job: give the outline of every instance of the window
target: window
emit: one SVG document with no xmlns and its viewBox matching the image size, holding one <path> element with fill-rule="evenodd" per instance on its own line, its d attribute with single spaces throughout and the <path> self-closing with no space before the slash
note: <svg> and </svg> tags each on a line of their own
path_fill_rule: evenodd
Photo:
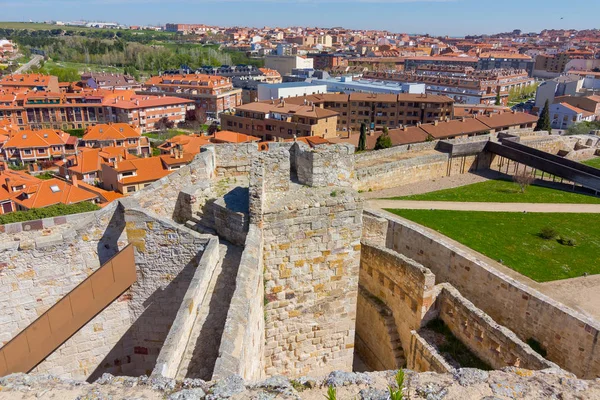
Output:
<svg viewBox="0 0 600 400">
<path fill-rule="evenodd" d="M 60 189 L 57 185 L 53 185 L 49 187 L 51 188 L 49 189 L 53 192 L 51 193 L 56 193 L 60 191 Z"/>
<path fill-rule="evenodd" d="M 136 187 L 134 186 L 129 186 L 130 187 L 127 187 L 126 191 L 128 192 L 126 193 L 131 193 L 136 191 Z"/>
</svg>

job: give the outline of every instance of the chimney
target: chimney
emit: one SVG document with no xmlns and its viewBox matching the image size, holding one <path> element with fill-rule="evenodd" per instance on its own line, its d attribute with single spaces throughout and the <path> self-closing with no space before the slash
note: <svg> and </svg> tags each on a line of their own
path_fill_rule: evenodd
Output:
<svg viewBox="0 0 600 400">
<path fill-rule="evenodd" d="M 173 157 L 175 157 L 175 147 L 172 147 L 170 150 L 170 155 Z"/>
<path fill-rule="evenodd" d="M 435 120 L 433 124 L 434 126 L 438 126 L 439 121 L 437 120 Z"/>
<path fill-rule="evenodd" d="M 76 175 L 74 173 L 72 176 L 72 184 L 74 187 L 78 187 L 78 179 Z"/>
</svg>

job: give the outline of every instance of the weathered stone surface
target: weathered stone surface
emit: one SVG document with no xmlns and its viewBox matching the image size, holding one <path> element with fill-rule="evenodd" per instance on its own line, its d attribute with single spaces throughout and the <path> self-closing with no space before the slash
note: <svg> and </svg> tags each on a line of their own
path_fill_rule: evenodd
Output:
<svg viewBox="0 0 600 400">
<path fill-rule="evenodd" d="M 0 399 L 62 398 L 137 399 L 157 400 L 162 399 L 202 399 L 204 393 L 210 392 L 203 398 L 209 399 L 293 399 L 322 400 L 329 387 L 327 383 L 298 391 L 280 392 L 274 390 L 273 383 L 245 384 L 239 376 L 215 382 L 206 391 L 202 388 L 184 388 L 180 382 L 142 378 L 116 379 L 103 379 L 101 384 L 97 382 L 91 384 L 81 381 L 58 379 L 48 375 L 34 375 L 15 374 L 0 378 Z M 511 369 L 506 371 L 490 371 L 485 379 L 459 382 L 458 376 L 430 373 L 406 373 L 404 395 L 412 400 L 457 399 L 481 399 L 496 400 L 519 399 L 533 400 L 546 399 L 600 399 L 600 382 L 579 380 L 561 370 L 533 371 Z M 336 387 L 338 399 L 361 399 L 380 400 L 387 399 L 388 377 L 394 373 L 387 373 L 347 374 L 342 380 L 347 384 Z M 281 386 L 290 387 L 283 382 L 285 378 L 277 378 L 276 388 Z M 322 377 L 314 380 L 323 382 Z M 131 385 L 131 380 L 136 381 L 135 385 Z"/>
</svg>

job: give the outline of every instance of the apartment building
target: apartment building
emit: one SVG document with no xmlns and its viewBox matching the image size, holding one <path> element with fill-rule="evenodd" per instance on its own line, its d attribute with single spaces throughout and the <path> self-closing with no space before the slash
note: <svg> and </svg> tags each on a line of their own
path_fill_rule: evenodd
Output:
<svg viewBox="0 0 600 400">
<path fill-rule="evenodd" d="M 174 96 L 192 100 L 195 104 L 197 117 L 202 120 L 209 118 L 217 119 L 222 112 L 233 109 L 242 104 L 242 90 L 234 88 L 230 78 L 219 76 L 199 74 L 169 75 L 156 76 L 151 78 L 145 82 L 142 93 L 147 94 Z"/>
<path fill-rule="evenodd" d="M 593 95 L 589 96 L 559 96 L 554 99 L 554 103 L 566 103 L 581 109 L 595 114 L 597 119 L 600 119 L 600 95 Z"/>
<path fill-rule="evenodd" d="M 67 155 L 74 154 L 77 146 L 77 138 L 61 131 L 51 129 L 35 130 L 23 130 L 11 135 L 2 147 L 2 152 L 5 160 L 14 164 L 26 164 L 41 161 L 49 161 L 62 158 Z"/>
<path fill-rule="evenodd" d="M 84 129 L 88 126 L 100 123 L 119 122 L 136 125 L 140 127 L 142 133 L 154 130 L 154 124 L 165 117 L 174 122 L 183 122 L 188 110 L 194 110 L 194 101 L 182 98 L 136 95 L 133 91 L 125 90 L 116 91 L 98 90 L 84 90 L 77 93 L 64 93 L 37 91 L 16 92 L 0 91 L 0 117 L 5 119 L 17 125 L 22 129 Z"/>
<path fill-rule="evenodd" d="M 352 94 L 330 94 L 314 95 L 287 99 L 289 103 L 311 104 L 337 113 L 337 131 L 356 131 L 360 129 L 362 123 L 366 124 L 368 128 L 378 130 L 384 127 L 393 128 L 420 123 L 426 123 L 453 118 L 453 100 L 446 96 L 422 94 L 411 94 L 407 93 L 399 94 L 350 93 Z"/>
<path fill-rule="evenodd" d="M 408 57 L 404 58 L 404 70 L 415 70 L 424 65 L 451 66 L 459 66 L 476 68 L 478 64 L 479 59 L 475 57 L 462 57 L 458 56 L 454 57 L 450 56 L 436 56 L 432 57 Z"/>
<path fill-rule="evenodd" d="M 458 104 L 476 104 L 495 105 L 498 92 L 502 105 L 508 104 L 509 91 L 518 90 L 535 84 L 535 80 L 529 76 L 525 70 L 501 69 L 491 70 L 475 70 L 471 68 L 436 66 L 424 66 L 413 72 L 392 73 L 394 74 L 372 72 L 364 74 L 364 78 L 376 79 L 383 82 L 392 81 L 421 83 L 425 85 L 425 92 L 429 94 L 449 96 Z"/>
<path fill-rule="evenodd" d="M 553 55 L 543 54 L 536 56 L 535 60 L 534 71 L 542 71 L 552 73 L 559 74 L 564 72 L 567 65 L 571 59 L 569 55 L 565 53 L 561 53 Z"/>
<path fill-rule="evenodd" d="M 0 79 L 0 88 L 8 90 L 19 90 L 24 89 L 42 91 L 59 92 L 59 85 L 58 78 L 54 76 L 39 74 L 13 74 L 11 75 L 6 75 Z"/>
<path fill-rule="evenodd" d="M 172 155 L 163 155 L 155 157 L 143 158 L 124 160 L 119 157 L 112 163 L 102 164 L 102 185 L 105 190 L 115 191 L 122 194 L 131 194 L 138 191 L 187 164 L 193 160 L 195 154 L 187 154 L 179 151 Z"/>
<path fill-rule="evenodd" d="M 158 130 L 156 124 L 165 118 L 175 124 L 184 122 L 186 119 L 187 112 L 196 108 L 193 100 L 181 97 L 140 95 L 136 95 L 131 91 L 114 91 L 111 95 L 104 97 L 102 104 L 104 111 L 105 120 L 101 122 L 123 123 L 140 127 L 141 133 Z"/>
<path fill-rule="evenodd" d="M 510 69 L 525 70 L 531 78 L 533 74 L 535 62 L 531 57 L 524 54 L 515 53 L 493 52 L 491 53 L 487 53 L 480 55 L 477 64 L 477 69 L 481 70 L 504 69 Z"/>
<path fill-rule="evenodd" d="M 129 153 L 137 155 L 145 155 L 151 153 L 148 138 L 141 136 L 140 129 L 125 123 L 110 123 L 108 124 L 100 124 L 88 127 L 85 132 L 83 137 L 80 142 L 80 146 L 91 148 L 103 148 L 112 147 L 125 148 Z"/>
<path fill-rule="evenodd" d="M 293 56 L 279 56 L 271 55 L 265 57 L 265 67 L 271 69 L 276 70 L 283 76 L 291 74 L 293 69 L 314 69 L 314 60 L 311 58 L 299 56 L 291 55 Z"/>
<path fill-rule="evenodd" d="M 324 109 L 314 105 L 302 104 L 293 104 L 283 100 L 281 101 L 255 102 L 238 107 L 234 113 L 223 114 L 221 120 L 221 126 L 229 131 L 238 132 L 270 141 L 280 139 L 291 139 L 295 137 L 309 136 L 332 137 L 336 136 L 336 132 L 338 113 L 334 111 Z"/>
<path fill-rule="evenodd" d="M 320 70 L 330 70 L 336 67 L 343 66 L 348 66 L 348 58 L 345 54 L 325 53 L 309 53 L 306 57 L 313 59 L 313 68 Z"/>
</svg>

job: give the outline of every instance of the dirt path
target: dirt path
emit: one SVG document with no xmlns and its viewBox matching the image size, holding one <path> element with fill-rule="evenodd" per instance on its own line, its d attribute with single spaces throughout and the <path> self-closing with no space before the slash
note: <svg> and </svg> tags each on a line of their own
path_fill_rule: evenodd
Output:
<svg viewBox="0 0 600 400">
<path fill-rule="evenodd" d="M 410 209 L 472 211 L 499 212 L 521 212 L 554 213 L 600 213 L 600 204 L 559 204 L 537 203 L 502 203 L 480 202 L 458 202 L 436 201 L 390 200 L 367 200 L 367 207 L 383 209 Z"/>
</svg>

